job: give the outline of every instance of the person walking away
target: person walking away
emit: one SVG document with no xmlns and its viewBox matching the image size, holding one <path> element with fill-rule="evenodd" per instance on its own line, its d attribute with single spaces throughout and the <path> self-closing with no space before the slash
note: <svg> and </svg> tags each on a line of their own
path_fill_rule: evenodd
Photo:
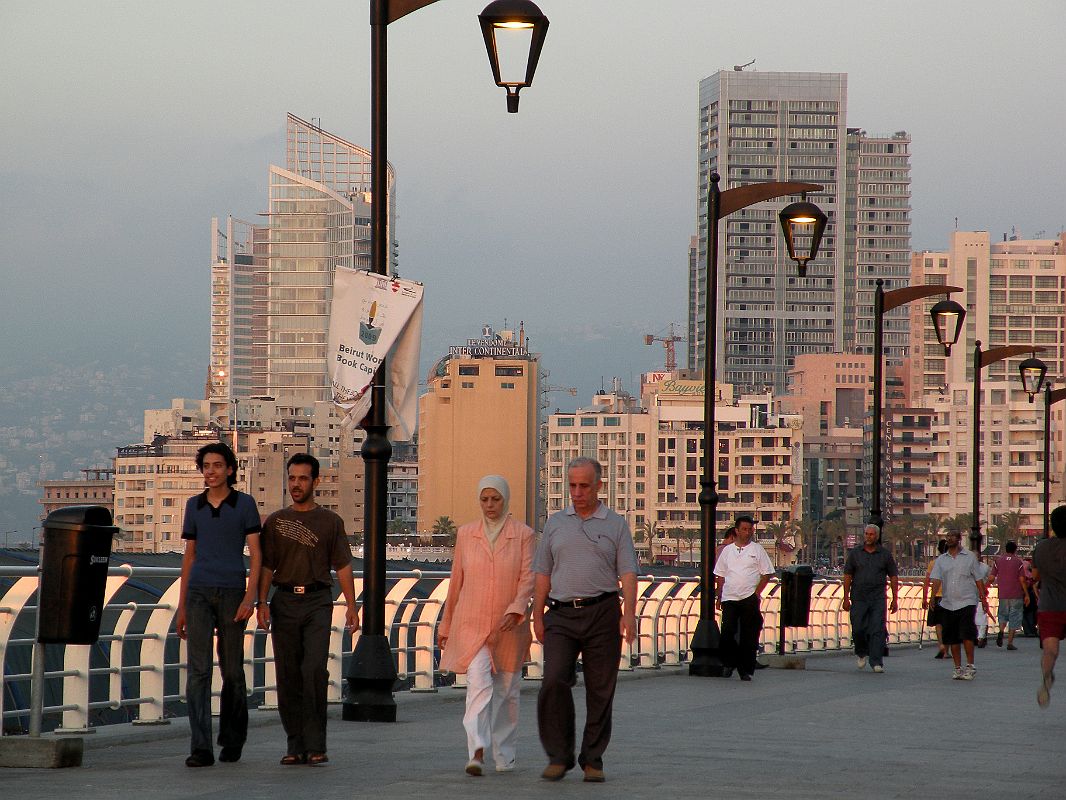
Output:
<svg viewBox="0 0 1066 800">
<path fill-rule="evenodd" d="M 898 606 L 899 583 L 897 566 L 893 556 L 879 543 L 880 531 L 877 525 L 869 524 L 864 528 L 864 544 L 849 550 L 844 569 L 843 588 L 843 610 L 850 611 L 852 634 L 858 669 L 864 669 L 868 662 L 875 673 L 884 673 L 883 661 L 886 639 L 886 583 L 891 582 L 892 599 L 888 612 L 896 613 Z"/>
<path fill-rule="evenodd" d="M 736 537 L 734 543 L 724 548 L 714 567 L 716 590 L 716 607 L 721 610 L 720 654 L 723 664 L 723 677 L 728 678 L 737 670 L 741 681 L 750 681 L 757 667 L 756 660 L 763 619 L 760 608 L 761 592 L 775 571 L 764 548 L 752 539 L 754 531 L 754 519 L 745 515 L 735 520 Z"/>
<path fill-rule="evenodd" d="M 923 599 L 922 608 L 927 610 L 926 625 L 935 627 L 939 647 L 934 659 L 944 659 L 947 654 L 947 646 L 943 643 L 942 626 L 942 616 L 940 608 L 941 594 L 937 593 L 930 598 L 929 592 L 931 584 L 930 576 L 936 561 L 935 557 L 928 562 L 925 579 L 923 583 Z M 945 539 L 939 539 L 937 545 L 938 555 L 947 551 L 947 543 Z"/>
<path fill-rule="evenodd" d="M 221 747 L 219 761 L 238 762 L 247 737 L 248 717 L 244 663 L 244 638 L 246 623 L 255 610 L 257 577 L 260 567 L 260 518 L 254 498 L 232 488 L 236 480 L 237 459 L 227 444 L 218 441 L 199 448 L 194 461 L 204 480 L 205 491 L 187 500 L 182 535 L 185 545 L 181 571 L 178 607 L 175 624 L 177 636 L 187 641 L 187 672 L 186 695 L 191 733 L 191 752 L 184 763 L 189 767 L 206 767 L 214 764 L 211 715 L 212 649 L 216 633 L 219 668 L 222 677 L 218 742 Z M 246 578 L 244 547 L 248 547 L 250 569 Z"/>
<path fill-rule="evenodd" d="M 353 635 L 359 628 L 359 615 L 356 606 L 351 550 L 341 516 L 316 504 L 316 491 L 320 481 L 320 465 L 316 457 L 298 452 L 287 461 L 287 486 L 293 504 L 270 515 L 264 525 L 262 566 L 258 583 L 258 625 L 271 633 L 275 664 L 279 714 L 287 737 L 287 750 L 280 763 L 285 766 L 302 764 L 319 765 L 328 762 L 326 743 L 329 641 L 334 613 L 331 569 L 335 570 L 345 603 L 345 628 Z M 267 597 L 272 584 L 275 590 L 268 606 Z"/>
<path fill-rule="evenodd" d="M 977 631 L 976 647 L 984 649 L 987 645 L 987 632 L 990 613 L 986 613 L 985 609 L 981 607 L 977 607 L 975 611 L 975 626 Z M 991 569 L 983 560 L 982 556 L 977 553 L 978 569 L 979 579 L 984 583 L 986 587 L 989 585 L 989 576 Z"/>
<path fill-rule="evenodd" d="M 1007 650 L 1012 651 L 1018 650 L 1014 643 L 1015 635 L 1023 626 L 1023 615 L 1025 606 L 1029 603 L 1028 584 L 1024 562 L 1016 554 L 1017 546 L 1015 541 L 1006 541 L 1004 554 L 995 559 L 989 579 L 995 581 L 998 588 L 998 599 L 997 620 L 999 628 L 996 638 L 996 645 L 1002 648 L 1005 632 L 1007 636 Z"/>
<path fill-rule="evenodd" d="M 1050 692 L 1055 680 L 1054 670 L 1059 652 L 1061 639 L 1066 638 L 1066 505 L 1060 505 L 1051 512 L 1050 519 L 1053 536 L 1038 543 L 1033 552 L 1033 579 L 1040 582 L 1037 621 L 1042 650 L 1041 665 L 1041 684 L 1038 690 L 1037 698 L 1040 708 L 1046 708 L 1050 702 Z"/>
<path fill-rule="evenodd" d="M 636 556 L 631 534 L 624 519 L 601 502 L 598 496 L 603 486 L 601 465 L 594 459 L 581 457 L 569 462 L 568 485 L 572 505 L 548 518 L 534 560 L 533 624 L 535 637 L 544 644 L 544 672 L 538 698 L 538 729 L 549 763 L 542 773 L 543 780 L 558 781 L 575 765 L 575 716 L 572 690 L 576 682 L 576 660 L 581 654 L 585 687 L 586 719 L 578 761 L 586 782 L 604 782 L 603 757 L 612 733 L 612 710 L 623 637 L 631 645 L 636 635 Z M 620 607 L 618 593 L 619 583 L 623 593 Z"/>
<path fill-rule="evenodd" d="M 946 534 L 947 551 L 938 557 L 930 574 L 932 593 L 942 592 L 941 605 L 944 643 L 948 646 L 954 663 L 953 679 L 969 681 L 975 679 L 974 648 L 977 635 L 975 621 L 976 608 L 979 602 L 988 614 L 988 604 L 986 588 L 981 578 L 977 560 L 973 553 L 960 546 L 960 534 L 954 532 Z M 961 662 L 961 652 L 965 650 L 966 662 L 965 668 Z"/>
<path fill-rule="evenodd" d="M 529 606 L 533 590 L 532 561 L 536 537 L 532 529 L 509 516 L 509 485 L 501 475 L 483 476 L 477 487 L 482 519 L 461 526 L 457 534 L 448 594 L 438 632 L 438 642 L 443 651 L 439 668 L 467 675 L 466 707 L 463 722 L 467 739 L 468 761 L 464 770 L 471 776 L 483 775 L 485 751 L 491 746 L 496 772 L 515 770 L 520 688 L 523 664 L 527 660 L 530 644 Z"/>
</svg>

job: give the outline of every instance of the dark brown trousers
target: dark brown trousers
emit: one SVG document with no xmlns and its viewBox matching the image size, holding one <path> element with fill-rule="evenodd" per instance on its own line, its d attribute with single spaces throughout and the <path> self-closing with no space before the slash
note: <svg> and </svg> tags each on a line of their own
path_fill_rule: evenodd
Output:
<svg viewBox="0 0 1066 800">
<path fill-rule="evenodd" d="M 602 758 L 610 740 L 612 725 L 612 709 L 621 651 L 621 636 L 619 626 L 621 611 L 618 601 L 608 600 L 585 608 L 555 608 L 545 613 L 544 672 L 538 699 L 538 723 L 540 739 L 550 763 L 573 767 L 575 762 L 575 709 L 572 690 L 576 682 L 576 661 L 581 654 L 585 688 L 586 719 L 578 765 L 602 769 Z"/>
</svg>

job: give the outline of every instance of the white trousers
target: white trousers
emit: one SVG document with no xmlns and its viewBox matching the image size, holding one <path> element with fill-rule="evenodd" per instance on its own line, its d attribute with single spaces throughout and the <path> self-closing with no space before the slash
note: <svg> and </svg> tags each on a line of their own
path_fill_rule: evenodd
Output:
<svg viewBox="0 0 1066 800">
<path fill-rule="evenodd" d="M 490 654 L 487 647 L 482 647 L 471 661 L 467 673 L 467 685 L 466 706 L 463 723 L 467 736 L 469 758 L 473 758 L 477 749 L 491 750 L 496 765 L 505 767 L 514 764 L 519 712 L 520 682 L 521 674 L 517 672 L 498 672 L 492 675 Z"/>
</svg>

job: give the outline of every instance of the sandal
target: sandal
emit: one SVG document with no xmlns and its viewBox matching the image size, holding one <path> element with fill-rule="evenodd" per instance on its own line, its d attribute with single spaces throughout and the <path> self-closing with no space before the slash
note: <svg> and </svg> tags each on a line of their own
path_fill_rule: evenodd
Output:
<svg viewBox="0 0 1066 800">
<path fill-rule="evenodd" d="M 307 763 L 307 758 L 306 754 L 288 754 L 281 758 L 279 763 L 284 766 L 301 765 Z"/>
<path fill-rule="evenodd" d="M 321 753 L 310 753 L 307 755 L 306 762 L 309 765 L 314 766 L 326 763 L 329 761 L 328 755 L 323 752 Z"/>
</svg>

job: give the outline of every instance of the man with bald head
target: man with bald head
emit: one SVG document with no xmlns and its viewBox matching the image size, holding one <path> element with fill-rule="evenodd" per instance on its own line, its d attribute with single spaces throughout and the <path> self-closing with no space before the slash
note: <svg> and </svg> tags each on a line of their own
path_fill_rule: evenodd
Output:
<svg viewBox="0 0 1066 800">
<path fill-rule="evenodd" d="M 878 526 L 869 523 L 864 530 L 864 543 L 849 552 L 844 568 L 843 589 L 843 610 L 850 611 L 852 634 L 858 669 L 865 669 L 868 662 L 875 673 L 884 673 L 883 661 L 886 642 L 886 582 L 891 581 L 892 600 L 888 610 L 895 614 L 898 606 L 898 569 L 893 557 L 879 542 L 880 532 Z"/>
</svg>

